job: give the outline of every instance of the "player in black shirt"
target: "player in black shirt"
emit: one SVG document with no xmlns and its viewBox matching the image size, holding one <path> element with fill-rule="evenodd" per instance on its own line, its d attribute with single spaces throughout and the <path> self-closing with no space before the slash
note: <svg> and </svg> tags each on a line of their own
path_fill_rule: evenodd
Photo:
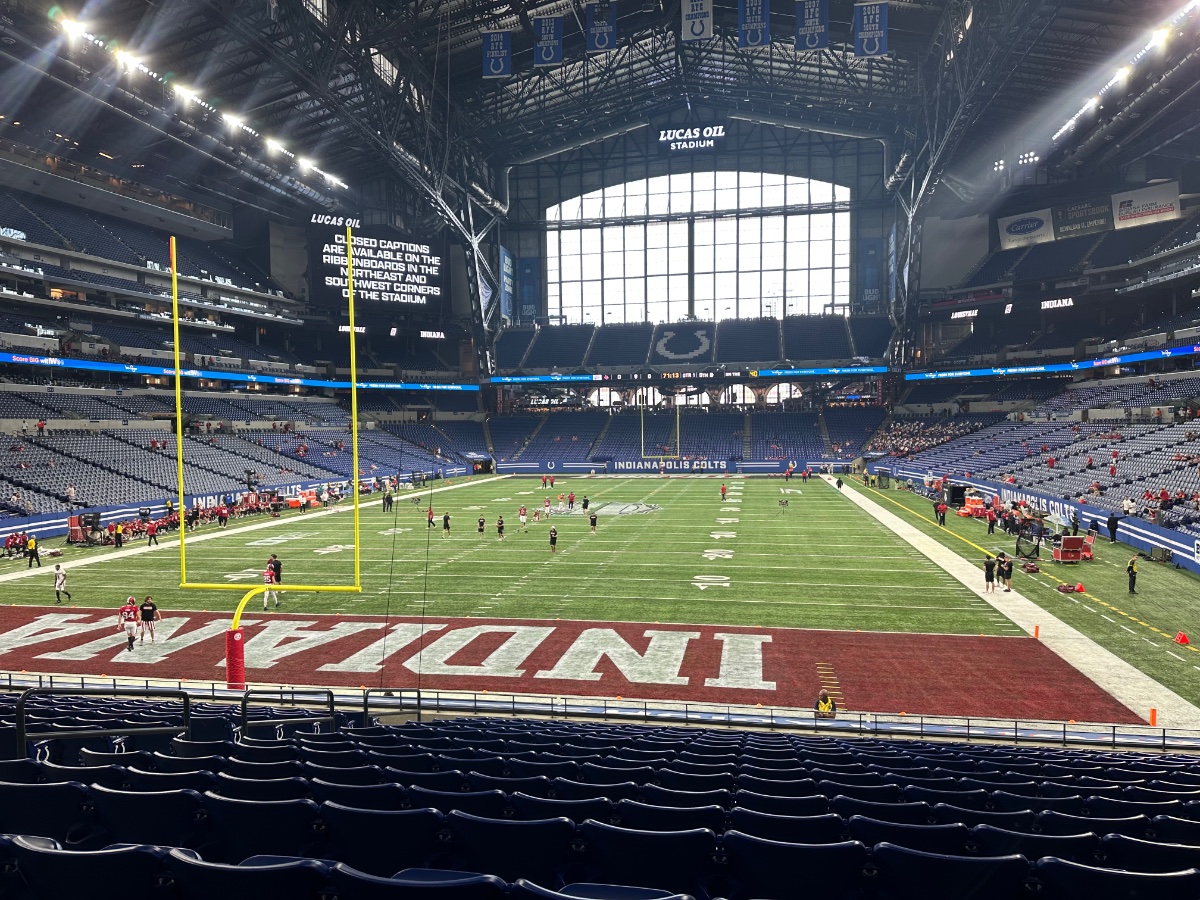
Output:
<svg viewBox="0 0 1200 900">
<path fill-rule="evenodd" d="M 443 514 L 442 521 L 443 521 L 442 534 L 443 538 L 450 536 L 451 521 L 451 517 L 448 512 Z"/>
<path fill-rule="evenodd" d="M 496 524 L 499 541 L 504 539 L 504 521 L 502 516 L 499 516 Z"/>
<path fill-rule="evenodd" d="M 478 533 L 481 537 L 484 535 L 485 531 L 486 522 L 485 517 L 481 515 L 478 519 Z"/>
<path fill-rule="evenodd" d="M 549 532 L 550 551 L 553 553 L 556 552 L 556 546 L 558 534 L 556 527 L 552 526 Z"/>
<path fill-rule="evenodd" d="M 994 592 L 996 561 L 993 557 L 987 556 L 984 561 L 985 585 L 985 592 Z"/>
<path fill-rule="evenodd" d="M 592 534 L 596 534 L 597 518 L 597 514 L 593 512 L 589 515 L 590 530 Z"/>
<path fill-rule="evenodd" d="M 139 608 L 139 641 L 143 641 L 146 633 L 150 634 L 153 643 L 155 640 L 155 623 L 161 619 L 161 615 L 152 597 L 147 595 Z"/>
</svg>

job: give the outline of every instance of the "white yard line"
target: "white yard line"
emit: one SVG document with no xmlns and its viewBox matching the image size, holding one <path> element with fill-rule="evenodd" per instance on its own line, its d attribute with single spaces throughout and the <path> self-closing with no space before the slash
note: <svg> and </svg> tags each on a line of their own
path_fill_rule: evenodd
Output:
<svg viewBox="0 0 1200 900">
<path fill-rule="evenodd" d="M 295 527 L 306 521 L 353 510 L 353 504 L 345 504 L 325 509 L 297 514 L 248 525 L 209 530 L 200 534 L 187 536 L 186 541 L 189 546 L 194 544 L 227 537 L 231 535 L 252 532 L 286 525 Z M 159 541 L 158 547 L 140 546 L 74 559 L 63 559 L 63 564 L 73 570 L 86 566 L 101 564 L 179 546 L 178 537 Z M 42 568 L 29 568 L 0 575 L 0 583 L 10 582 L 39 575 L 45 574 Z M 461 481 L 455 484 L 422 492 L 419 496 L 450 491 L 463 487 L 478 485 L 481 481 Z M 407 499 L 418 494 L 409 493 L 402 495 L 397 495 L 397 499 Z M 501 475 L 485 480 L 498 481 L 511 476 Z M 177 554 L 165 554 L 172 559 L 177 559 Z M 360 508 L 371 504 L 361 503 Z"/>
<path fill-rule="evenodd" d="M 1120 658 L 1017 592 L 985 594 L 979 586 L 981 573 L 977 567 L 860 492 L 844 489 L 841 494 L 953 576 L 973 593 L 981 597 L 1030 635 L 1039 626 L 1041 640 L 1047 647 L 1138 715 L 1147 717 L 1150 709 L 1157 709 L 1159 726 L 1194 729 L 1200 728 L 1200 709 L 1129 663 Z M 827 483 L 832 484 L 832 477 L 822 476 Z"/>
</svg>

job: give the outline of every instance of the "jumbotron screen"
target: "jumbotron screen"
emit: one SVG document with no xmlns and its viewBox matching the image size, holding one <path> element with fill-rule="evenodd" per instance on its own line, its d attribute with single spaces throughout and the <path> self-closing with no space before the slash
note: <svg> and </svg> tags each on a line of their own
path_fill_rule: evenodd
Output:
<svg viewBox="0 0 1200 900">
<path fill-rule="evenodd" d="M 313 215 L 308 232 L 310 262 L 310 299 L 314 304 L 333 309 L 345 309 L 349 292 L 347 275 L 346 226 L 350 222 L 353 242 L 352 255 L 356 305 L 362 303 L 419 306 L 437 306 L 447 295 L 445 241 L 410 237 L 389 226 L 355 226 L 355 220 L 334 216 Z"/>
</svg>

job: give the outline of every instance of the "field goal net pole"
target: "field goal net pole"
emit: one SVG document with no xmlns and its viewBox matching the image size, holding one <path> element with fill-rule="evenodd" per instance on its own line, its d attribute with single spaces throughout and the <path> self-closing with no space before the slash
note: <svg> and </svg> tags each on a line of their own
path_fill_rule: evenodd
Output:
<svg viewBox="0 0 1200 900">
<path fill-rule="evenodd" d="M 659 452 L 653 453 L 647 453 L 646 439 L 645 412 L 646 407 L 643 405 L 639 406 L 641 457 L 645 459 L 656 459 L 660 461 L 667 459 L 678 459 L 681 455 L 681 408 L 677 403 L 675 407 L 675 430 L 674 453 L 664 453 L 661 448 L 657 448 Z"/>
<path fill-rule="evenodd" d="M 188 581 L 186 561 L 186 522 L 182 382 L 183 372 L 181 356 L 180 325 L 176 237 L 170 236 L 170 253 L 175 395 L 178 510 L 179 517 L 180 585 L 181 590 L 210 590 L 243 592 L 226 635 L 226 673 L 227 687 L 232 690 L 245 690 L 244 632 L 240 625 L 242 614 L 250 601 L 269 589 L 265 583 L 246 590 L 243 585 L 194 582 Z M 289 590 L 319 593 L 361 593 L 360 485 L 355 314 L 353 275 L 352 230 L 348 225 L 346 229 L 346 254 L 350 365 L 351 424 L 354 581 L 352 585 L 288 585 Z"/>
</svg>

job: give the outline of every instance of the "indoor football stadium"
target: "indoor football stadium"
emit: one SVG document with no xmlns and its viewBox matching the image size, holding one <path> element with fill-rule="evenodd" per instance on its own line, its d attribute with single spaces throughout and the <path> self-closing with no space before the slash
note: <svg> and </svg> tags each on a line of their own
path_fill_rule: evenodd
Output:
<svg viewBox="0 0 1200 900">
<path fill-rule="evenodd" d="M 0 899 L 132 900 L 851 900 L 1200 900 L 1200 0 L 168 0 L 0 0 Z"/>
</svg>

